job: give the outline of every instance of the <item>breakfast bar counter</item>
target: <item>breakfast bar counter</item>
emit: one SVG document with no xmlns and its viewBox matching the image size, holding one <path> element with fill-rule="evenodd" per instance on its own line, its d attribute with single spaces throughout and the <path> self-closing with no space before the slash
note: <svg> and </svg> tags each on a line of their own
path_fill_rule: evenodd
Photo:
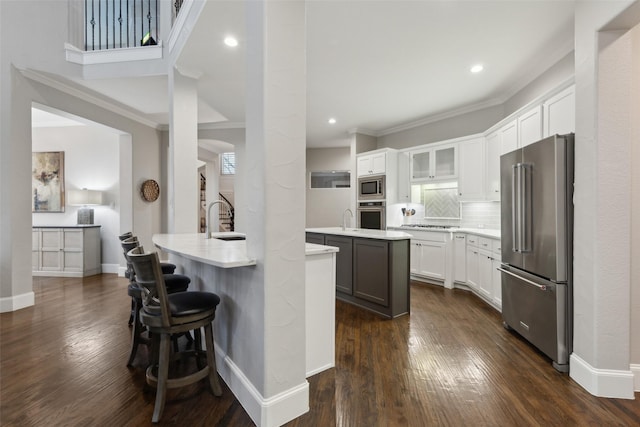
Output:
<svg viewBox="0 0 640 427">
<path fill-rule="evenodd" d="M 224 363 L 218 366 L 220 374 L 237 396 L 247 391 L 233 389 L 243 383 L 241 371 L 244 363 L 236 361 L 233 354 L 246 358 L 253 346 L 249 342 L 252 328 L 264 320 L 255 316 L 262 311 L 262 307 L 249 308 L 260 303 L 261 290 L 248 285 L 261 269 L 260 261 L 247 255 L 247 244 L 244 234 L 231 232 L 212 233 L 212 238 L 206 239 L 204 233 L 166 234 L 156 234 L 151 239 L 157 248 L 169 254 L 170 260 L 178 266 L 179 272 L 191 278 L 189 290 L 209 291 L 218 294 L 222 299 L 214 324 L 218 356 Z M 335 281 L 336 255 L 338 248 L 319 244 L 305 243 L 305 276 L 299 283 L 304 290 L 304 307 L 296 307 L 300 312 L 304 312 L 306 344 L 306 371 L 307 377 L 335 366 Z"/>
</svg>

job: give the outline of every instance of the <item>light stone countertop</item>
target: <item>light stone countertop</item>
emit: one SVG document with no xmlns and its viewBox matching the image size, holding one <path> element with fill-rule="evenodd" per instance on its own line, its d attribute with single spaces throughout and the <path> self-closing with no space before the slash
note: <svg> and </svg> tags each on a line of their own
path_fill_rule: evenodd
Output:
<svg viewBox="0 0 640 427">
<path fill-rule="evenodd" d="M 388 230 L 402 230 L 410 233 L 411 231 L 432 232 L 460 233 L 472 234 L 477 235 L 481 237 L 486 237 L 494 239 L 500 239 L 501 235 L 501 231 L 495 229 L 473 228 L 452 228 L 448 229 L 416 228 L 404 227 L 398 226 L 400 227 L 389 227 Z"/>
<path fill-rule="evenodd" d="M 383 240 L 402 240 L 411 239 L 411 235 L 403 231 L 393 230 L 379 230 L 355 228 L 347 228 L 344 230 L 340 227 L 326 227 L 324 228 L 307 228 L 306 231 L 312 233 L 326 234 L 374 239 Z"/>
<path fill-rule="evenodd" d="M 200 262 L 222 268 L 232 268 L 256 265 L 256 260 L 247 256 L 246 240 L 233 240 L 227 241 L 218 239 L 214 237 L 245 236 L 241 233 L 227 232 L 213 233 L 213 238 L 205 239 L 205 233 L 165 234 L 154 234 L 152 240 L 154 245 L 165 252 L 185 257 Z M 337 247 L 328 246 L 306 243 L 305 254 L 311 256 L 326 253 L 339 252 Z"/>
<path fill-rule="evenodd" d="M 481 237 L 487 237 L 500 240 L 501 236 L 501 230 L 491 229 L 469 228 L 457 228 L 454 232 L 462 233 L 473 234 L 477 235 Z"/>
</svg>

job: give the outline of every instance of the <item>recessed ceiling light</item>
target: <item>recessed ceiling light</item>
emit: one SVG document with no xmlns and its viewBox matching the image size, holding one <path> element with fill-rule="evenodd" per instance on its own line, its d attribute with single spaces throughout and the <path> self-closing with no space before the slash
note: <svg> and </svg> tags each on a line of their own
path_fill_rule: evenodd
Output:
<svg viewBox="0 0 640 427">
<path fill-rule="evenodd" d="M 334 118 L 329 118 L 328 121 L 329 124 L 334 124 L 336 123 L 336 119 Z"/>
<path fill-rule="evenodd" d="M 470 70 L 473 73 L 478 73 L 482 71 L 483 69 L 483 65 L 481 64 L 477 64 L 473 66 L 472 66 Z"/>
<path fill-rule="evenodd" d="M 235 37 L 231 36 L 227 36 L 224 40 L 225 45 L 229 46 L 230 47 L 234 47 L 238 46 L 238 41 Z"/>
</svg>

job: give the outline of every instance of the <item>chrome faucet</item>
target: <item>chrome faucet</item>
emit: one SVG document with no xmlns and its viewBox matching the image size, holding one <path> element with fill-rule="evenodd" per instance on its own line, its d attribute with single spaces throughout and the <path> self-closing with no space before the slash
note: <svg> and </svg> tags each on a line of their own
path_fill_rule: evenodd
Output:
<svg viewBox="0 0 640 427">
<path fill-rule="evenodd" d="M 212 207 L 216 204 L 220 203 L 226 205 L 228 213 L 231 218 L 232 214 L 230 205 L 226 202 L 227 201 L 222 200 L 215 200 L 209 204 L 207 211 L 205 238 L 210 240 L 211 236 L 211 219 L 210 214 Z"/>
<path fill-rule="evenodd" d="M 343 213 L 343 217 L 342 228 L 343 232 L 346 228 L 346 218 L 345 218 L 347 211 L 351 216 L 352 219 L 353 217 L 353 212 L 350 210 L 352 209 L 347 208 Z"/>
</svg>

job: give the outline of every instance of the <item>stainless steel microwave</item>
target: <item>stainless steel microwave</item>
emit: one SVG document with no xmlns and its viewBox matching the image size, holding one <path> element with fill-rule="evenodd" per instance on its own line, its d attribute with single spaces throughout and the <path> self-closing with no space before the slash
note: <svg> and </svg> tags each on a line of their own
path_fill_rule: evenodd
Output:
<svg viewBox="0 0 640 427">
<path fill-rule="evenodd" d="M 359 177 L 358 182 L 358 200 L 385 200 L 385 175 L 376 175 L 374 176 Z"/>
</svg>

